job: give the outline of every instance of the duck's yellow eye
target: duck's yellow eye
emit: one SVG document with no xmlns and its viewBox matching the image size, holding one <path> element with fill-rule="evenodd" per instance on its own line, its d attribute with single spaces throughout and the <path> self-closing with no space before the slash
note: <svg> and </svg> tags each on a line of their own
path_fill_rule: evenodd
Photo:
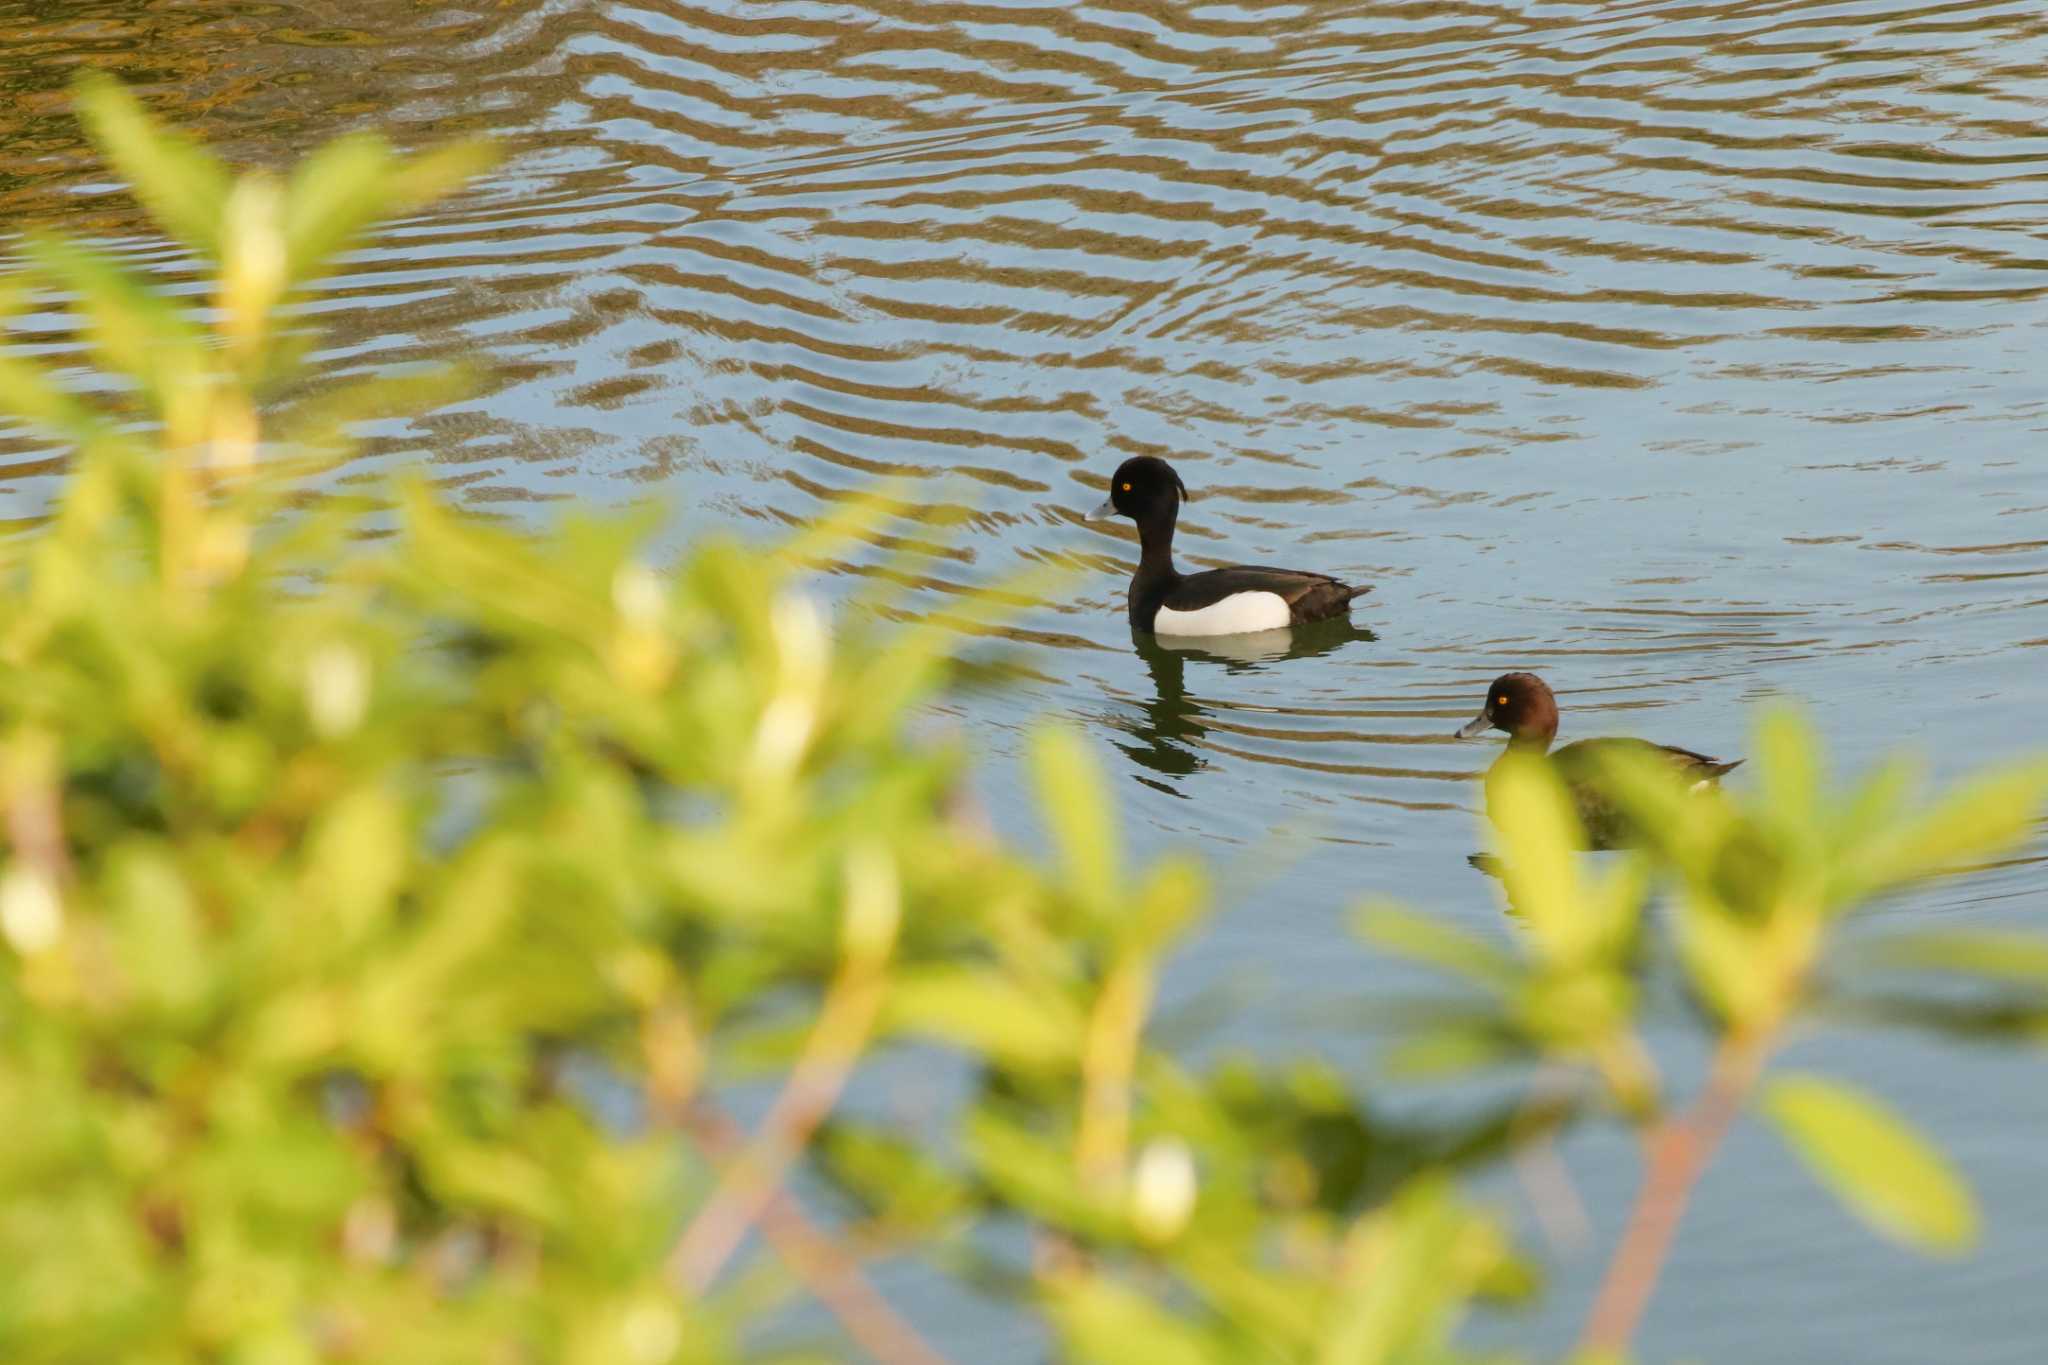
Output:
<svg viewBox="0 0 2048 1365">
<path fill-rule="evenodd" d="M 1121 485 L 1121 491 L 1128 492 L 1132 490 L 1132 483 L 1126 482 Z"/>
<path fill-rule="evenodd" d="M 1505 706 L 1509 704 L 1509 698 L 1505 693 L 1496 697 L 1496 705 L 1501 706 Z"/>
</svg>

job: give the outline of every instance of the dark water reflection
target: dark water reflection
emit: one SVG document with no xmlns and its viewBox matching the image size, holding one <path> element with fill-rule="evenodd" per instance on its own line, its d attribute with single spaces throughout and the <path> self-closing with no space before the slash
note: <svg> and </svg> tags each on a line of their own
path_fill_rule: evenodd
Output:
<svg viewBox="0 0 2048 1365">
<path fill-rule="evenodd" d="M 1177 638 L 1130 630 L 1132 647 L 1145 666 L 1152 685 L 1150 694 L 1129 699 L 1136 714 L 1111 720 L 1111 725 L 1128 732 L 1130 739 L 1113 741 L 1133 763 L 1152 770 L 1167 782 L 1139 776 L 1140 781 L 1170 795 L 1187 795 L 1175 780 L 1187 777 L 1210 765 L 1197 746 L 1213 727 L 1228 731 L 1231 723 L 1219 716 L 1217 708 L 1188 691 L 1190 669 L 1199 683 L 1204 668 L 1219 668 L 1227 675 L 1259 675 L 1292 661 L 1315 658 L 1352 643 L 1377 641 L 1375 633 L 1340 617 L 1294 630 L 1284 629 L 1213 638 Z"/>
<path fill-rule="evenodd" d="M 1133 836 L 1146 849 L 1195 843 L 1230 867 L 1231 910 L 1180 969 L 1184 990 L 1262 980 L 1274 1002 L 1343 1004 L 1388 981 L 1343 928 L 1352 901 L 1382 891 L 1476 925 L 1499 915 L 1490 879 L 1473 875 L 1475 776 L 1493 750 L 1448 738 L 1489 678 L 1534 667 L 1561 691 L 1567 738 L 1611 731 L 1742 753 L 1750 705 L 1774 693 L 1808 700 L 1845 766 L 1910 743 L 1948 776 L 2042 738 L 2048 634 L 2048 14 L 2036 0 L 1733 0 L 1729 3 L 1008 4 L 527 0 L 431 7 L 391 0 L 0 0 L 0 225 L 49 221 L 100 234 L 175 280 L 187 277 L 80 146 L 60 93 L 80 63 L 146 82 L 157 105 L 242 160 L 279 164 L 348 125 L 386 124 L 408 143 L 487 130 L 517 155 L 476 194 L 407 222 L 348 266 L 330 309 L 337 374 L 481 347 L 501 368 L 478 401 L 379 437 L 366 459 L 427 464 L 480 508 L 522 516 L 555 499 L 663 498 L 683 539 L 699 529 L 798 525 L 882 474 L 935 475 L 926 510 L 964 523 L 948 542 L 907 518 L 889 538 L 931 543 L 910 606 L 937 611 L 966 587 L 1063 564 L 1079 586 L 1016 623 L 1034 682 L 959 706 L 995 759 L 988 798 L 1005 824 L 1026 826 L 1011 762 L 1033 714 L 1082 717 L 1122 778 Z M 2035 1064 L 1898 1042 L 1815 1039 L 1795 1060 L 1840 1067 L 1923 1117 L 1985 1189 L 1992 1242 L 1974 1263 L 1922 1267 L 1850 1228 L 1761 1129 L 1741 1129 L 1688 1225 L 1647 1351 L 1723 1360 L 2031 1360 L 2048 1334 L 2048 1305 L 2033 1292 L 2048 1213 L 2035 1139 L 2048 1112 Z M 1170 455 L 1197 494 L 1180 533 L 1184 560 L 1292 563 L 1378 584 L 1356 609 L 1361 634 L 1249 660 L 1132 646 L 1122 615 L 1128 532 L 1080 521 L 1110 467 L 1134 452 Z M 1886 911 L 1925 920 L 2040 919 L 2039 851 Z M 32 441 L 0 432 L 0 521 L 34 516 L 62 472 Z M 1274 1004 L 1236 1022 L 1245 1038 L 1365 1063 L 1365 1047 Z M 1589 1142 L 1567 1154 L 1596 1209 L 1611 1209 L 1633 1163 L 1624 1145 Z M 1583 1304 L 1586 1263 L 1568 1262 L 1542 1335 L 1560 1341 Z M 30 317 L 15 343 L 67 349 L 51 318 Z M 1001 1326 L 970 1321 L 960 1337 L 1005 1355 Z"/>
</svg>

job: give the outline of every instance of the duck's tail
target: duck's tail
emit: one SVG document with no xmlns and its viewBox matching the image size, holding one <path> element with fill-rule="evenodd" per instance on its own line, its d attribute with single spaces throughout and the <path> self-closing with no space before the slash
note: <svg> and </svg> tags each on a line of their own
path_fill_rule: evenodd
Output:
<svg viewBox="0 0 2048 1365">
<path fill-rule="evenodd" d="M 1347 608 L 1353 600 L 1366 594 L 1373 590 L 1373 585 L 1347 585 L 1342 585 L 1342 595 L 1339 605 Z"/>
<path fill-rule="evenodd" d="M 1739 759 L 1729 761 L 1708 759 L 1703 762 L 1700 768 L 1702 775 L 1691 784 L 1690 791 L 1697 793 L 1704 791 L 1716 784 L 1724 775 L 1743 764 L 1747 759 Z"/>
</svg>

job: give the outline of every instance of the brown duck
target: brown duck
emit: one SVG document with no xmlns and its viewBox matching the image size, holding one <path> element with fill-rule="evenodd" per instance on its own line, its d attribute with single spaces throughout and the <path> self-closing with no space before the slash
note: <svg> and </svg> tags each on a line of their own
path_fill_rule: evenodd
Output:
<svg viewBox="0 0 2048 1365">
<path fill-rule="evenodd" d="M 1602 784 L 1600 756 L 1626 749 L 1663 759 L 1692 791 L 1704 790 L 1745 760 L 1725 761 L 1687 749 L 1637 739 L 1605 737 L 1576 741 L 1550 752 L 1559 724 L 1558 705 L 1548 684 L 1531 672 L 1510 672 L 1492 682 L 1483 711 L 1457 732 L 1458 738 L 1472 738 L 1497 728 L 1509 734 L 1507 749 L 1547 754 L 1570 792 L 1592 849 L 1624 847 L 1634 839 L 1620 807 Z"/>
</svg>

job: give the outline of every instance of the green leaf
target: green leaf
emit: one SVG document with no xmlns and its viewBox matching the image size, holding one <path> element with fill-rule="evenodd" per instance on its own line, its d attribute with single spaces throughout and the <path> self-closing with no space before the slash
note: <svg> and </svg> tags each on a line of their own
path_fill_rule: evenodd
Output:
<svg viewBox="0 0 2048 1365">
<path fill-rule="evenodd" d="M 1099 1274 L 1060 1280 L 1047 1292 L 1046 1307 L 1072 1359 L 1118 1365 L 1141 1358 L 1152 1365 L 1215 1365 L 1237 1358 L 1208 1334 L 1129 1287 Z"/>
<path fill-rule="evenodd" d="M 293 171 L 284 196 L 283 227 L 290 281 L 300 283 L 332 268 L 334 256 L 346 248 L 383 211 L 395 156 L 387 139 L 376 133 L 356 133 L 333 139 L 306 157 Z"/>
<path fill-rule="evenodd" d="M 1639 993 L 1631 977 L 1612 968 L 1592 967 L 1548 972 L 1528 982 L 1514 1003 L 1514 1016 L 1527 1036 L 1541 1041 L 1548 1050 L 1570 1055 L 1595 1052 L 1624 1038 L 1633 1019 Z"/>
<path fill-rule="evenodd" d="M 336 256 L 354 247 L 372 222 L 412 211 L 443 196 L 497 163 L 497 154 L 489 144 L 477 141 L 460 142 L 402 161 L 382 135 L 359 132 L 330 141 L 302 161 L 289 180 L 284 207 L 284 231 L 290 283 L 297 286 L 332 270 Z"/>
<path fill-rule="evenodd" d="M 136 447 L 103 413 L 62 388 L 53 376 L 39 364 L 0 352 L 0 413 L 23 419 L 46 432 L 79 447 L 102 449 L 111 455 L 132 454 Z"/>
<path fill-rule="evenodd" d="M 351 429 L 357 423 L 419 413 L 463 398 L 476 389 L 477 371 L 467 364 L 447 364 L 403 374 L 381 375 L 349 382 L 296 405 L 277 427 L 277 442 L 300 452 L 309 452 L 336 462 L 352 456 L 357 443 Z"/>
<path fill-rule="evenodd" d="M 170 234 L 201 255 L 218 260 L 222 217 L 231 179 L 225 166 L 191 139 L 159 126 L 135 98 L 110 77 L 92 72 L 80 77 L 73 87 L 78 110 L 93 141 L 112 166 L 131 184 L 138 199 Z"/>
<path fill-rule="evenodd" d="M 1426 1174 L 1405 1186 L 1388 1207 L 1367 1216 L 1353 1231 L 1346 1258 L 1348 1283 L 1340 1287 L 1340 1310 L 1325 1333 L 1318 1359 L 1322 1365 L 1352 1365 L 1426 1358 L 1443 1343 L 1477 1284 L 1494 1273 L 1507 1254 L 1506 1240 L 1496 1225 L 1463 1207 L 1446 1176 Z"/>
<path fill-rule="evenodd" d="M 1358 933 L 1367 941 L 1390 952 L 1465 979 L 1492 992 L 1503 993 L 1515 988 L 1525 975 L 1522 965 L 1502 947 L 1431 917 L 1413 912 L 1382 900 L 1363 907 L 1355 920 Z"/>
<path fill-rule="evenodd" d="M 1970 1249 L 1978 1238 L 1978 1215 L 1972 1195 L 1939 1151 L 1909 1126 L 1904 1119 L 1874 1099 L 1835 1081 L 1791 1074 L 1772 1081 L 1763 1098 L 1764 1111 L 1818 1179 L 1873 1229 L 1926 1253 L 1952 1255 Z"/>
<path fill-rule="evenodd" d="M 1081 1020 L 1060 998 L 1033 994 L 1012 980 L 990 969 L 946 966 L 899 972 L 887 1001 L 885 1019 L 895 1030 L 931 1037 L 1018 1067 L 1053 1068 L 1073 1059 L 1080 1044 Z"/>
<path fill-rule="evenodd" d="M 351 1042 L 372 1063 L 398 1071 L 420 1063 L 419 1041 L 431 1033 L 431 1025 L 467 1001 L 454 987 L 457 977 L 487 955 L 514 923 L 531 860 L 530 854 L 508 834 L 473 842 L 449 869 L 447 879 L 424 909 L 417 931 L 403 949 L 386 958 L 378 973 L 362 982 L 361 1027 Z"/>
<path fill-rule="evenodd" d="M 1611 745 L 1594 750 L 1602 794 L 1615 802 L 1643 844 L 1663 864 L 1694 880 L 1707 879 L 1732 822 L 1733 804 L 1718 793 L 1693 792 L 1668 761 L 1646 746 Z"/>
<path fill-rule="evenodd" d="M 165 297 L 143 286 L 134 275 L 106 256 L 59 237 L 36 233 L 25 237 L 22 252 L 63 288 L 77 295 L 90 323 L 88 334 L 104 365 L 116 374 L 135 379 L 147 389 L 159 412 L 164 413 L 196 391 L 203 397 L 205 363 L 200 333 L 181 308 Z"/>
<path fill-rule="evenodd" d="M 1975 860 L 1982 860 L 2021 844 L 2031 835 L 2048 794 L 2048 762 L 2037 759 L 1967 784 L 1866 850 L 1866 884 L 1874 890 L 1953 870 Z"/>
<path fill-rule="evenodd" d="M 108 893 L 117 954 L 131 989 L 168 1014 L 187 1015 L 203 1004 L 222 967 L 206 936 L 201 917 L 184 874 L 167 847 L 137 841 L 118 850 L 110 861 Z"/>
<path fill-rule="evenodd" d="M 819 1156 L 824 1170 L 843 1189 L 860 1201 L 868 1212 L 885 1218 L 899 1230 L 913 1226 L 934 1233 L 940 1224 L 972 1211 L 974 1194 L 965 1180 L 938 1162 L 916 1142 L 896 1132 L 840 1121 L 824 1126 L 819 1137 Z"/>
<path fill-rule="evenodd" d="M 353 948 L 388 923 L 397 909 L 396 901 L 409 865 L 410 835 L 401 805 L 387 790 L 366 786 L 333 798 L 307 833 L 302 911 L 310 930 L 322 930 L 313 939 L 314 950 L 327 955 Z"/>
<path fill-rule="evenodd" d="M 1887 833 L 1921 774 L 1921 764 L 1905 757 L 1895 757 L 1879 763 L 1859 783 L 1847 798 L 1836 803 L 1830 814 L 1830 841 L 1842 856 L 1855 857 L 1854 851 L 1863 841 Z"/>
<path fill-rule="evenodd" d="M 1821 772 L 1817 740 L 1810 721 L 1799 711 L 1784 703 L 1767 708 L 1758 723 L 1756 740 L 1762 788 L 1768 809 L 1790 828 L 1804 829 L 1813 821 L 1818 806 Z"/>
<path fill-rule="evenodd" d="M 1585 888 L 1579 874 L 1577 851 L 1587 843 L 1569 795 L 1547 759 L 1512 751 L 1504 755 L 1489 776 L 1487 786 L 1488 810 L 1502 839 L 1502 879 L 1510 904 L 1526 917 L 1533 940 L 1545 959 L 1562 962 L 1578 961 L 1588 954 L 1600 927 L 1587 922 Z"/>
<path fill-rule="evenodd" d="M 438 1124 L 414 1135 L 422 1162 L 424 1181 L 437 1196 L 457 1202 L 507 1212 L 551 1230 L 562 1225 L 572 1214 L 542 1164 L 507 1144 L 489 1144 L 473 1141 Z"/>
<path fill-rule="evenodd" d="M 1899 934 L 1855 945 L 1844 954 L 1852 961 L 1881 968 L 1952 973 L 1991 981 L 2048 987 L 2048 936 L 1985 930 L 1947 930 Z"/>
<path fill-rule="evenodd" d="M 1092 1237 L 1114 1237 L 1124 1231 L 1123 1210 L 1087 1196 L 1077 1181 L 1070 1145 L 1031 1131 L 985 1107 L 969 1111 L 964 1128 L 965 1148 L 978 1172 L 1003 1198 L 1024 1213 L 1057 1228 Z"/>
<path fill-rule="evenodd" d="M 565 581 L 559 566 L 542 559 L 528 540 L 460 514 L 419 480 L 405 484 L 402 497 L 410 563 L 420 590 L 448 596 L 474 619 L 502 628 L 536 631 L 571 640 L 584 638 L 606 616 L 592 611 L 592 596 L 577 583 Z"/>
<path fill-rule="evenodd" d="M 1069 887 L 1099 912 L 1107 912 L 1116 897 L 1118 881 L 1115 852 L 1119 827 L 1099 767 L 1082 738 L 1070 729 L 1050 727 L 1039 732 L 1032 749 L 1031 759 L 1041 807 L 1050 827 L 1062 872 Z"/>
<path fill-rule="evenodd" d="M 393 177 L 383 212 L 388 215 L 408 213 L 444 197 L 496 166 L 501 158 L 498 148 L 485 140 L 468 139 L 413 155 L 404 160 Z"/>
<path fill-rule="evenodd" d="M 828 501 L 812 516 L 805 519 L 776 551 L 776 556 L 797 566 L 814 569 L 838 562 L 832 558 L 861 543 L 878 541 L 886 524 L 912 506 L 919 487 L 915 481 L 897 478 L 878 481 L 854 493 Z"/>
<path fill-rule="evenodd" d="M 1679 902 L 1677 932 L 1682 962 L 1695 988 L 1721 1019 L 1734 1024 L 1761 1019 L 1777 1007 L 1774 976 L 1757 968 L 1768 958 L 1769 946 L 1755 924 L 1729 911 L 1712 897 L 1689 893 Z"/>
<path fill-rule="evenodd" d="M 1503 1019 L 1474 1018 L 1470 1021 L 1447 1023 L 1420 1031 L 1393 1044 L 1381 1054 L 1381 1064 L 1388 1075 L 1405 1080 L 1438 1080 L 1525 1061 L 1529 1058 L 1529 1049 Z"/>
<path fill-rule="evenodd" d="M 1205 909 L 1206 882 L 1198 866 L 1186 860 L 1170 859 L 1162 861 L 1144 879 L 1133 897 L 1134 903 L 1123 923 L 1124 948 L 1149 958 L 1172 946 Z"/>
<path fill-rule="evenodd" d="M 2038 1045 L 2048 1036 L 2048 1005 L 2037 992 L 2029 999 L 2015 1001 L 2009 993 L 1999 992 L 1990 998 L 1956 999 L 1951 994 L 1864 990 L 1823 992 L 1814 1003 L 1815 1011 L 1828 1019 L 1859 1025 L 1895 1029 L 1908 1028 L 1930 1035 L 1972 1042 L 2016 1042 Z"/>
</svg>

